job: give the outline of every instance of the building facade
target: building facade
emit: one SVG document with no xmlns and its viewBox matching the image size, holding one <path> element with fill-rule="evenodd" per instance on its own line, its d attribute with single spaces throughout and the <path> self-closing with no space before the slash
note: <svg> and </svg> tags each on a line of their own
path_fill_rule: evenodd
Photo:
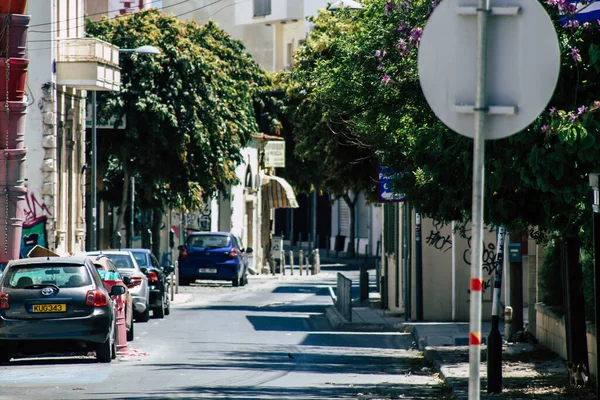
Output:
<svg viewBox="0 0 600 400">
<path fill-rule="evenodd" d="M 32 16 L 28 36 L 28 56 L 30 60 L 27 78 L 27 98 L 29 103 L 25 144 L 28 149 L 25 172 L 28 192 L 23 226 L 21 256 L 37 243 L 60 254 L 74 254 L 85 250 L 86 214 L 86 179 L 90 170 L 86 160 L 86 147 L 85 124 L 87 94 L 89 90 L 117 90 L 120 84 L 118 64 L 118 49 L 105 42 L 84 38 L 84 0 L 29 0 L 27 12 Z"/>
</svg>

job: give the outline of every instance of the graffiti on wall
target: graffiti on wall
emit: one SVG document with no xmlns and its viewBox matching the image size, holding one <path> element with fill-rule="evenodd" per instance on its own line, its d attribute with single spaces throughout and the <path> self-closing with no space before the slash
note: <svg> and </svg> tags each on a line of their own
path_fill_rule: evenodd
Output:
<svg viewBox="0 0 600 400">
<path fill-rule="evenodd" d="M 482 261 L 483 279 L 482 286 L 482 290 L 485 295 L 487 289 L 491 288 L 495 273 L 498 267 L 498 264 L 496 260 L 496 243 L 490 243 L 486 244 L 484 240 L 482 244 L 483 248 Z M 472 247 L 471 243 L 472 239 L 472 235 L 467 237 L 468 248 L 463 252 L 463 261 L 469 266 L 471 266 L 471 261 Z M 490 234 L 497 231 L 496 227 L 492 226 L 489 230 Z M 468 290 L 469 294 L 470 290 Z"/>
<path fill-rule="evenodd" d="M 48 247 L 48 241 L 46 229 L 46 223 L 47 217 L 52 216 L 47 206 L 41 201 L 37 199 L 33 193 L 28 193 L 26 196 L 26 204 L 24 212 L 24 219 L 22 231 L 20 254 L 22 258 L 26 257 L 30 250 L 37 245 L 44 247 Z"/>
<path fill-rule="evenodd" d="M 483 242 L 482 268 L 484 273 L 483 288 L 483 292 L 492 287 L 493 278 L 498 266 L 496 259 L 496 243 L 487 243 Z M 441 230 L 446 226 L 443 222 L 433 221 L 433 225 L 428 237 L 424 240 L 426 244 L 443 253 L 450 251 L 453 246 L 452 238 L 451 234 L 444 235 Z M 470 230 L 463 230 L 459 229 L 461 237 L 465 238 L 468 244 L 467 248 L 463 253 L 463 261 L 467 266 L 471 266 L 471 262 L 472 244 L 471 246 L 472 236 Z M 492 226 L 488 230 L 489 234 L 496 232 L 497 228 Z"/>
<path fill-rule="evenodd" d="M 444 252 L 446 252 L 452 249 L 452 244 L 451 235 L 447 235 L 445 236 L 441 234 L 441 230 L 446 226 L 441 222 L 433 221 L 433 226 L 428 237 L 425 240 L 428 245 L 433 247 L 437 250 Z"/>
</svg>

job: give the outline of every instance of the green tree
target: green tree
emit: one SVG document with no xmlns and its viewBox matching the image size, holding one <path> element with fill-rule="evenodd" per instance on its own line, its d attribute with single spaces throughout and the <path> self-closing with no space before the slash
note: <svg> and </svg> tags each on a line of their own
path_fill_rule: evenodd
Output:
<svg viewBox="0 0 600 400">
<path fill-rule="evenodd" d="M 86 26 L 87 34 L 124 48 L 132 49 L 144 45 L 152 45 L 162 50 L 160 55 L 128 53 L 120 55 L 122 84 L 121 92 L 104 92 L 99 101 L 99 116 L 101 120 L 126 118 L 126 129 L 116 130 L 104 141 L 106 157 L 105 189 L 102 194 L 119 206 L 117 226 L 119 227 L 127 202 L 130 177 L 135 176 L 141 209 L 153 210 L 154 230 L 158 229 L 163 212 L 167 207 L 188 210 L 198 210 L 210 196 L 236 182 L 235 167 L 242 159 L 240 151 L 251 139 L 251 135 L 257 130 L 254 108 L 254 96 L 267 79 L 266 75 L 245 51 L 241 43 L 232 39 L 212 22 L 202 26 L 194 22 L 183 22 L 154 9 L 111 19 L 105 18 L 98 22 L 88 20 Z M 160 244 L 155 240 L 155 251 Z M 153 237 L 160 238 L 156 230 Z"/>
</svg>

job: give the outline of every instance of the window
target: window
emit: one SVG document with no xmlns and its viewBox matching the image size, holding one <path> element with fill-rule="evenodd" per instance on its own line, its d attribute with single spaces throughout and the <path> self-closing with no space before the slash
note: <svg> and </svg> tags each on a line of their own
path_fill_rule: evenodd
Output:
<svg viewBox="0 0 600 400">
<path fill-rule="evenodd" d="M 271 14 L 271 0 L 253 0 L 253 3 L 254 17 L 261 16 L 266 16 Z"/>
<path fill-rule="evenodd" d="M 7 272 L 6 282 L 8 287 L 26 289 L 34 285 L 57 285 L 59 288 L 80 287 L 91 285 L 91 279 L 84 265 L 58 265 L 44 264 L 42 265 L 20 266 L 11 268 Z"/>
</svg>

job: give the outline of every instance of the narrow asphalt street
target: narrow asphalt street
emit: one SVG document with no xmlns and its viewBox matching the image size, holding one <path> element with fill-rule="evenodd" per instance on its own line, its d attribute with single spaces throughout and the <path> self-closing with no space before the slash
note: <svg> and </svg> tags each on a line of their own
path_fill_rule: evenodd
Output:
<svg viewBox="0 0 600 400">
<path fill-rule="evenodd" d="M 235 288 L 228 284 L 205 282 L 188 287 L 181 287 L 179 297 L 186 300 L 174 305 L 171 315 L 162 320 L 152 319 L 147 323 L 136 323 L 136 339 L 130 343 L 130 355 L 118 358 L 110 364 L 96 364 L 92 358 L 35 359 L 18 360 L 0 367 L 0 399 L 144 399 L 167 398 L 247 399 L 434 399 L 443 397 L 443 387 L 419 352 L 409 349 L 414 340 L 408 333 L 331 332 L 323 311 L 332 304 L 327 287 L 335 284 L 336 270 L 324 268 L 317 276 L 251 276 L 248 286 Z M 358 271 L 345 273 L 355 279 Z"/>
</svg>

